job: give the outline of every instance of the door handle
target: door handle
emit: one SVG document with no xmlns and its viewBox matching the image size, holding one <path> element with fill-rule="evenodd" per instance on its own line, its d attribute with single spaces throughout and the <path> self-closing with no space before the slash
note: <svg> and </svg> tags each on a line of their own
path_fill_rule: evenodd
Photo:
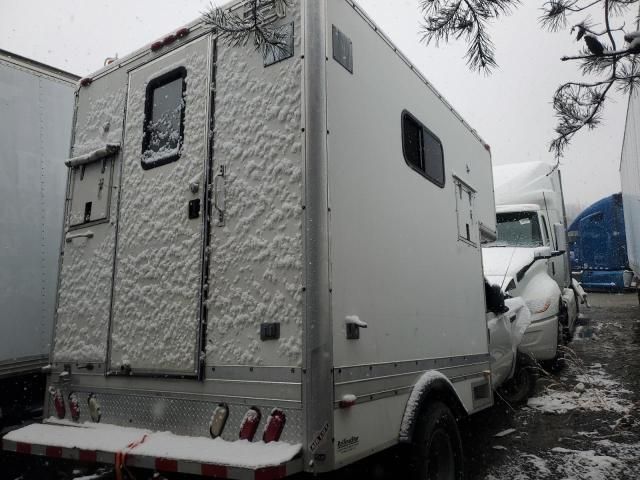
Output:
<svg viewBox="0 0 640 480">
<path fill-rule="evenodd" d="M 214 194 L 214 207 L 218 213 L 218 226 L 224 226 L 225 217 L 226 187 L 226 174 L 225 165 L 220 165 L 217 176 L 215 176 L 213 184 Z"/>
</svg>

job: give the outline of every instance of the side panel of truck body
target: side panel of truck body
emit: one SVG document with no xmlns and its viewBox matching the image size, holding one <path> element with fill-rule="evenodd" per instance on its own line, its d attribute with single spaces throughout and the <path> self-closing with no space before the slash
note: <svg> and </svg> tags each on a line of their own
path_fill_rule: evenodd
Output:
<svg viewBox="0 0 640 480">
<path fill-rule="evenodd" d="M 636 276 L 640 278 L 640 97 L 636 90 L 629 98 L 624 138 L 622 150 L 620 169 L 626 233 L 629 264 Z"/>
<path fill-rule="evenodd" d="M 66 171 L 63 161 L 68 157 L 73 113 L 75 82 L 77 77 L 0 50 L 0 162 L 3 168 L 0 184 L 1 199 L 0 260 L 2 267 L 0 271 L 0 337 L 4 340 L 0 349 L 0 376 L 18 374 L 46 364 L 50 343 L 54 312 L 55 294 L 63 214 Z"/>
<path fill-rule="evenodd" d="M 488 352 L 480 242 L 480 223 L 488 230 L 495 230 L 490 154 L 480 139 L 421 76 L 410 65 L 349 0 L 328 1 L 327 27 L 327 121 L 331 314 L 333 323 L 334 405 L 353 394 L 358 398 L 353 408 L 335 411 L 334 447 L 337 466 L 396 442 L 397 434 L 411 388 L 423 371 L 438 367 L 436 359 L 449 367 L 442 370 L 452 381 L 466 408 L 472 413 L 483 400 L 473 398 L 471 384 L 484 379 L 482 371 L 488 369 Z M 408 112 L 441 140 L 444 159 L 444 186 L 439 186 L 411 168 L 403 157 L 403 112 Z M 368 327 L 359 329 L 359 339 L 348 339 L 347 323 L 356 317 Z M 351 56 L 344 66 L 340 59 L 345 45 Z"/>
</svg>

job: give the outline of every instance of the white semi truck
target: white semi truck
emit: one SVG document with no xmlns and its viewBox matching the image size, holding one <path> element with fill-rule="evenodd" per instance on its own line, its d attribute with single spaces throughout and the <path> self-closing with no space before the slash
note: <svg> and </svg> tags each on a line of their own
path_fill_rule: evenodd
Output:
<svg viewBox="0 0 640 480">
<path fill-rule="evenodd" d="M 252 41 L 231 44 L 200 19 L 121 59 L 80 81 L 68 178 L 65 229 L 45 421 L 10 433 L 2 439 L 5 450 L 114 464 L 118 473 L 125 466 L 230 478 L 280 478 L 302 471 L 316 473 L 329 472 L 399 443 L 408 444 L 409 461 L 417 477 L 462 478 L 463 460 L 456 420 L 493 405 L 493 390 L 480 243 L 497 238 L 490 149 L 352 0 L 294 0 L 257 3 L 258 23 L 277 28 L 288 49 L 264 54 Z M 230 6 L 227 15 L 252 19 L 257 4 L 241 1 Z M 500 382 L 511 375 L 511 364 L 501 361 Z M 494 357 L 508 360 L 511 346 Z"/>
<path fill-rule="evenodd" d="M 586 296 L 580 286 L 572 280 L 570 274 L 565 215 L 560 170 L 542 161 L 494 166 L 494 177 L 498 239 L 483 246 L 483 260 L 485 272 L 492 284 L 498 285 L 509 295 L 523 297 L 531 313 L 531 323 L 525 334 L 519 349 L 552 367 L 562 355 L 562 347 L 572 339 L 576 324 L 579 301 L 586 301 Z"/>
<path fill-rule="evenodd" d="M 64 162 L 69 153 L 75 87 L 78 77 L 68 73 L 0 49 L 0 163 L 2 170 L 0 181 L 0 389 L 0 423 L 41 405 L 45 379 L 40 370 L 48 363 L 53 324 L 57 275 L 62 228 L 66 172 Z"/>
</svg>

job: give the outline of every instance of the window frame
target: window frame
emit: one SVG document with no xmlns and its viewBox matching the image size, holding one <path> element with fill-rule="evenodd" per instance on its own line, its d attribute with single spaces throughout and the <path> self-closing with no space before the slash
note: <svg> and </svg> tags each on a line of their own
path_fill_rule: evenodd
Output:
<svg viewBox="0 0 640 480">
<path fill-rule="evenodd" d="M 411 169 L 419 174 L 435 185 L 443 189 L 444 189 L 446 182 L 445 164 L 443 144 L 439 137 L 412 114 L 408 110 L 404 109 L 401 114 L 401 140 L 403 156 L 405 162 Z M 410 162 L 407 156 L 407 152 L 405 148 L 405 119 L 407 117 L 417 124 L 422 130 L 420 137 L 420 153 L 421 161 L 424 166 L 424 170 L 419 169 Z M 442 169 L 442 181 L 433 177 L 427 172 L 424 145 L 424 136 L 425 132 L 433 139 L 436 141 L 440 148 Z"/>
<path fill-rule="evenodd" d="M 145 101 L 143 127 L 143 135 L 141 157 L 140 163 L 143 170 L 148 170 L 177 161 L 181 155 L 182 147 L 184 143 L 184 127 L 186 104 L 184 102 L 181 109 L 178 148 L 177 153 L 165 156 L 150 162 L 146 162 L 143 160 L 145 152 L 147 151 L 151 140 L 151 132 L 148 128 L 151 122 L 151 118 L 153 111 L 153 98 L 150 94 L 155 90 L 178 79 L 182 79 L 182 87 L 181 98 L 184 99 L 184 95 L 186 91 L 186 83 L 187 71 L 184 66 L 180 66 L 172 70 L 150 80 L 145 89 Z"/>
</svg>

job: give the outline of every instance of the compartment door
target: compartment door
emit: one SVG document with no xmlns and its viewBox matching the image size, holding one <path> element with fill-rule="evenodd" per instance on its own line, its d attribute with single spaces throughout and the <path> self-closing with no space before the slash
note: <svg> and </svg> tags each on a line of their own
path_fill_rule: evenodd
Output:
<svg viewBox="0 0 640 480">
<path fill-rule="evenodd" d="M 112 373 L 129 373 L 134 375 L 161 374 L 188 376 L 198 374 L 200 342 L 203 241 L 206 225 L 203 213 L 208 149 L 212 39 L 207 34 L 132 71 L 129 76 L 119 213 L 113 303 L 109 347 L 109 367 Z"/>
</svg>

